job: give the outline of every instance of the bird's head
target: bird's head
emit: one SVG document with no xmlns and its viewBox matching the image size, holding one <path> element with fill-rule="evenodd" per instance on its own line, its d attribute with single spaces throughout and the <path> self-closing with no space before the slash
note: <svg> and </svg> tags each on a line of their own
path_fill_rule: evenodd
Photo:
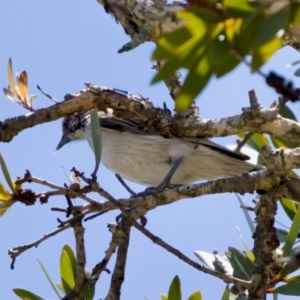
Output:
<svg viewBox="0 0 300 300">
<path fill-rule="evenodd" d="M 84 132 L 87 127 L 89 123 L 90 113 L 88 112 L 81 112 L 74 114 L 71 116 L 65 118 L 62 123 L 62 129 L 63 135 L 59 143 L 56 148 L 56 152 L 57 151 L 70 141 L 80 140 L 84 139 Z"/>
</svg>

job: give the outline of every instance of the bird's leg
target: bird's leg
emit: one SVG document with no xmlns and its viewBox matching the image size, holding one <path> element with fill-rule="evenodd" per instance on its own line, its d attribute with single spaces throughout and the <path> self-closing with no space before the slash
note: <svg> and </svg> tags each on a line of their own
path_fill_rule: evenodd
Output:
<svg viewBox="0 0 300 300">
<path fill-rule="evenodd" d="M 177 159 L 161 183 L 157 186 L 148 188 L 143 192 L 140 194 L 152 194 L 157 193 L 163 191 L 166 187 L 170 186 L 170 182 L 173 176 L 183 160 L 183 158 L 178 158 L 180 159 Z"/>
</svg>

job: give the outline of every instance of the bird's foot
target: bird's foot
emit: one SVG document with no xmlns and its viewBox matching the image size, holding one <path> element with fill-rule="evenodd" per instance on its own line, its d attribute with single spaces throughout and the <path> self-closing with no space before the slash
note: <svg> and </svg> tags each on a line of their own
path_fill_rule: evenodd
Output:
<svg viewBox="0 0 300 300">
<path fill-rule="evenodd" d="M 177 170 L 181 163 L 183 159 L 181 158 L 180 158 L 175 161 L 175 162 L 168 173 L 163 180 L 158 186 L 154 187 L 147 188 L 144 192 L 137 194 L 140 195 L 146 195 L 153 194 L 161 192 L 167 188 L 173 188 L 176 186 L 180 186 L 178 185 L 170 184 L 170 182 L 173 176 Z"/>
<path fill-rule="evenodd" d="M 122 212 L 121 214 L 117 215 L 116 220 L 116 222 L 122 226 L 123 227 L 124 225 L 124 221 L 125 223 L 126 218 Z M 140 224 L 144 227 L 147 223 L 147 218 L 144 216 L 142 216 L 138 219 L 140 220 Z M 129 213 L 135 209 L 136 208 L 126 208 L 125 210 Z"/>
</svg>

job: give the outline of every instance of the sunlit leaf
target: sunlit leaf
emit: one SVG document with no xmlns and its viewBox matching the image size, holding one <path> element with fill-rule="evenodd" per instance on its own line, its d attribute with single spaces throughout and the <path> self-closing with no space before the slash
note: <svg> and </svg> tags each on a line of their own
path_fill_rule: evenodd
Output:
<svg viewBox="0 0 300 300">
<path fill-rule="evenodd" d="M 8 192 L 2 183 L 0 181 L 0 201 L 4 202 L 9 201 L 12 199 L 12 195 Z"/>
<path fill-rule="evenodd" d="M 4 215 L 4 214 L 15 202 L 16 201 L 11 201 L 13 200 L 5 202 L 0 201 L 0 217 Z"/>
<path fill-rule="evenodd" d="M 287 283 L 298 282 L 299 285 L 300 283 L 300 275 L 296 275 L 298 276 L 288 277 L 284 278 L 283 281 Z"/>
<path fill-rule="evenodd" d="M 23 101 L 26 101 L 27 103 L 28 89 L 28 79 L 26 71 L 24 71 L 20 74 L 18 82 L 18 86 L 20 94 L 22 97 Z"/>
<path fill-rule="evenodd" d="M 7 183 L 11 189 L 13 193 L 14 192 L 17 192 L 17 188 L 16 184 L 12 181 L 8 170 L 5 162 L 0 152 L 0 163 L 2 171 Z"/>
<path fill-rule="evenodd" d="M 162 294 L 161 296 L 161 300 L 168 300 L 168 297 L 166 295 Z"/>
<path fill-rule="evenodd" d="M 280 202 L 285 212 L 290 219 L 293 220 L 297 211 L 298 210 L 296 204 L 291 200 L 286 198 L 282 198 L 281 197 Z"/>
<path fill-rule="evenodd" d="M 46 299 L 42 297 L 35 294 L 34 293 L 24 289 L 19 288 L 15 288 L 11 290 L 18 296 L 23 300 L 46 300 Z"/>
<path fill-rule="evenodd" d="M 210 62 L 206 53 L 204 53 L 201 58 L 197 65 L 192 68 L 189 73 L 179 94 L 176 100 L 175 108 L 178 113 L 180 113 L 188 109 L 195 98 L 204 88 L 211 77 L 213 72 L 211 66 Z"/>
<path fill-rule="evenodd" d="M 290 10 L 291 12 L 290 22 L 292 23 L 299 24 L 300 22 L 300 3 L 293 3 Z"/>
<path fill-rule="evenodd" d="M 276 51 L 282 47 L 283 42 L 282 38 L 275 38 L 270 41 L 258 47 L 255 47 L 253 51 L 252 58 L 251 67 L 252 65 L 253 70 L 258 70 Z"/>
<path fill-rule="evenodd" d="M 68 254 L 65 250 L 62 250 L 60 258 L 60 274 L 63 286 L 66 293 L 68 293 L 74 288 L 75 284 L 75 274 L 73 273 L 73 269 L 72 265 L 71 260 Z"/>
<path fill-rule="evenodd" d="M 168 296 L 168 300 L 181 300 L 181 286 L 179 277 L 176 275 L 172 281 L 171 284 L 169 288 Z"/>
<path fill-rule="evenodd" d="M 189 296 L 188 300 L 202 300 L 202 296 L 200 291 L 195 291 L 194 293 Z"/>
<path fill-rule="evenodd" d="M 255 12 L 255 7 L 253 6 L 249 0 L 223 0 L 223 4 L 227 11 L 232 15 L 236 17 L 245 17 L 250 15 L 254 13 L 252 12 Z"/>
<path fill-rule="evenodd" d="M 67 254 L 69 258 L 72 268 L 73 274 L 74 274 L 74 278 L 76 278 L 76 260 L 75 255 L 71 247 L 67 244 L 66 243 L 62 249 L 63 252 L 64 250 Z"/>
<path fill-rule="evenodd" d="M 59 294 L 59 293 L 56 288 L 55 285 L 51 279 L 50 275 L 49 274 L 44 266 L 41 261 L 37 258 L 37 260 L 43 272 L 51 286 L 55 293 L 58 297 L 60 299 L 62 299 L 60 295 Z"/>
<path fill-rule="evenodd" d="M 13 73 L 12 66 L 12 60 L 10 57 L 8 62 L 7 69 L 7 73 L 9 85 L 12 92 L 16 95 L 18 94 L 15 86 Z"/>
</svg>

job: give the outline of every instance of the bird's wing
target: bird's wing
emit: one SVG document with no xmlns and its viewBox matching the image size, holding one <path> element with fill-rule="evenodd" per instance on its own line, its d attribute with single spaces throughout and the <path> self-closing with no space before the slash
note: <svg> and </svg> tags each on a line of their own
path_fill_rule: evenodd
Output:
<svg viewBox="0 0 300 300">
<path fill-rule="evenodd" d="M 250 159 L 250 157 L 244 154 L 237 152 L 231 150 L 225 147 L 215 143 L 210 140 L 201 138 L 190 138 L 186 140 L 188 140 L 196 144 L 194 145 L 197 146 L 197 144 L 200 144 L 210 148 L 221 153 L 230 157 L 245 161 Z"/>
<path fill-rule="evenodd" d="M 146 125 L 141 121 L 137 119 L 127 118 L 123 118 L 121 119 L 113 117 L 106 117 L 100 119 L 100 123 L 101 127 L 102 127 L 113 130 L 122 132 L 126 131 L 138 134 L 145 134 Z"/>
<path fill-rule="evenodd" d="M 146 134 L 146 124 L 141 121 L 137 119 L 129 118 L 123 118 L 121 119 L 113 117 L 107 117 L 99 119 L 101 126 L 105 128 L 122 132 L 127 131 L 137 134 Z M 229 157 L 245 161 L 251 158 L 246 155 L 233 151 L 223 146 L 217 144 L 207 139 L 201 138 L 189 138 L 184 140 L 194 143 L 197 148 L 197 144 L 205 146 L 221 153 Z"/>
</svg>

